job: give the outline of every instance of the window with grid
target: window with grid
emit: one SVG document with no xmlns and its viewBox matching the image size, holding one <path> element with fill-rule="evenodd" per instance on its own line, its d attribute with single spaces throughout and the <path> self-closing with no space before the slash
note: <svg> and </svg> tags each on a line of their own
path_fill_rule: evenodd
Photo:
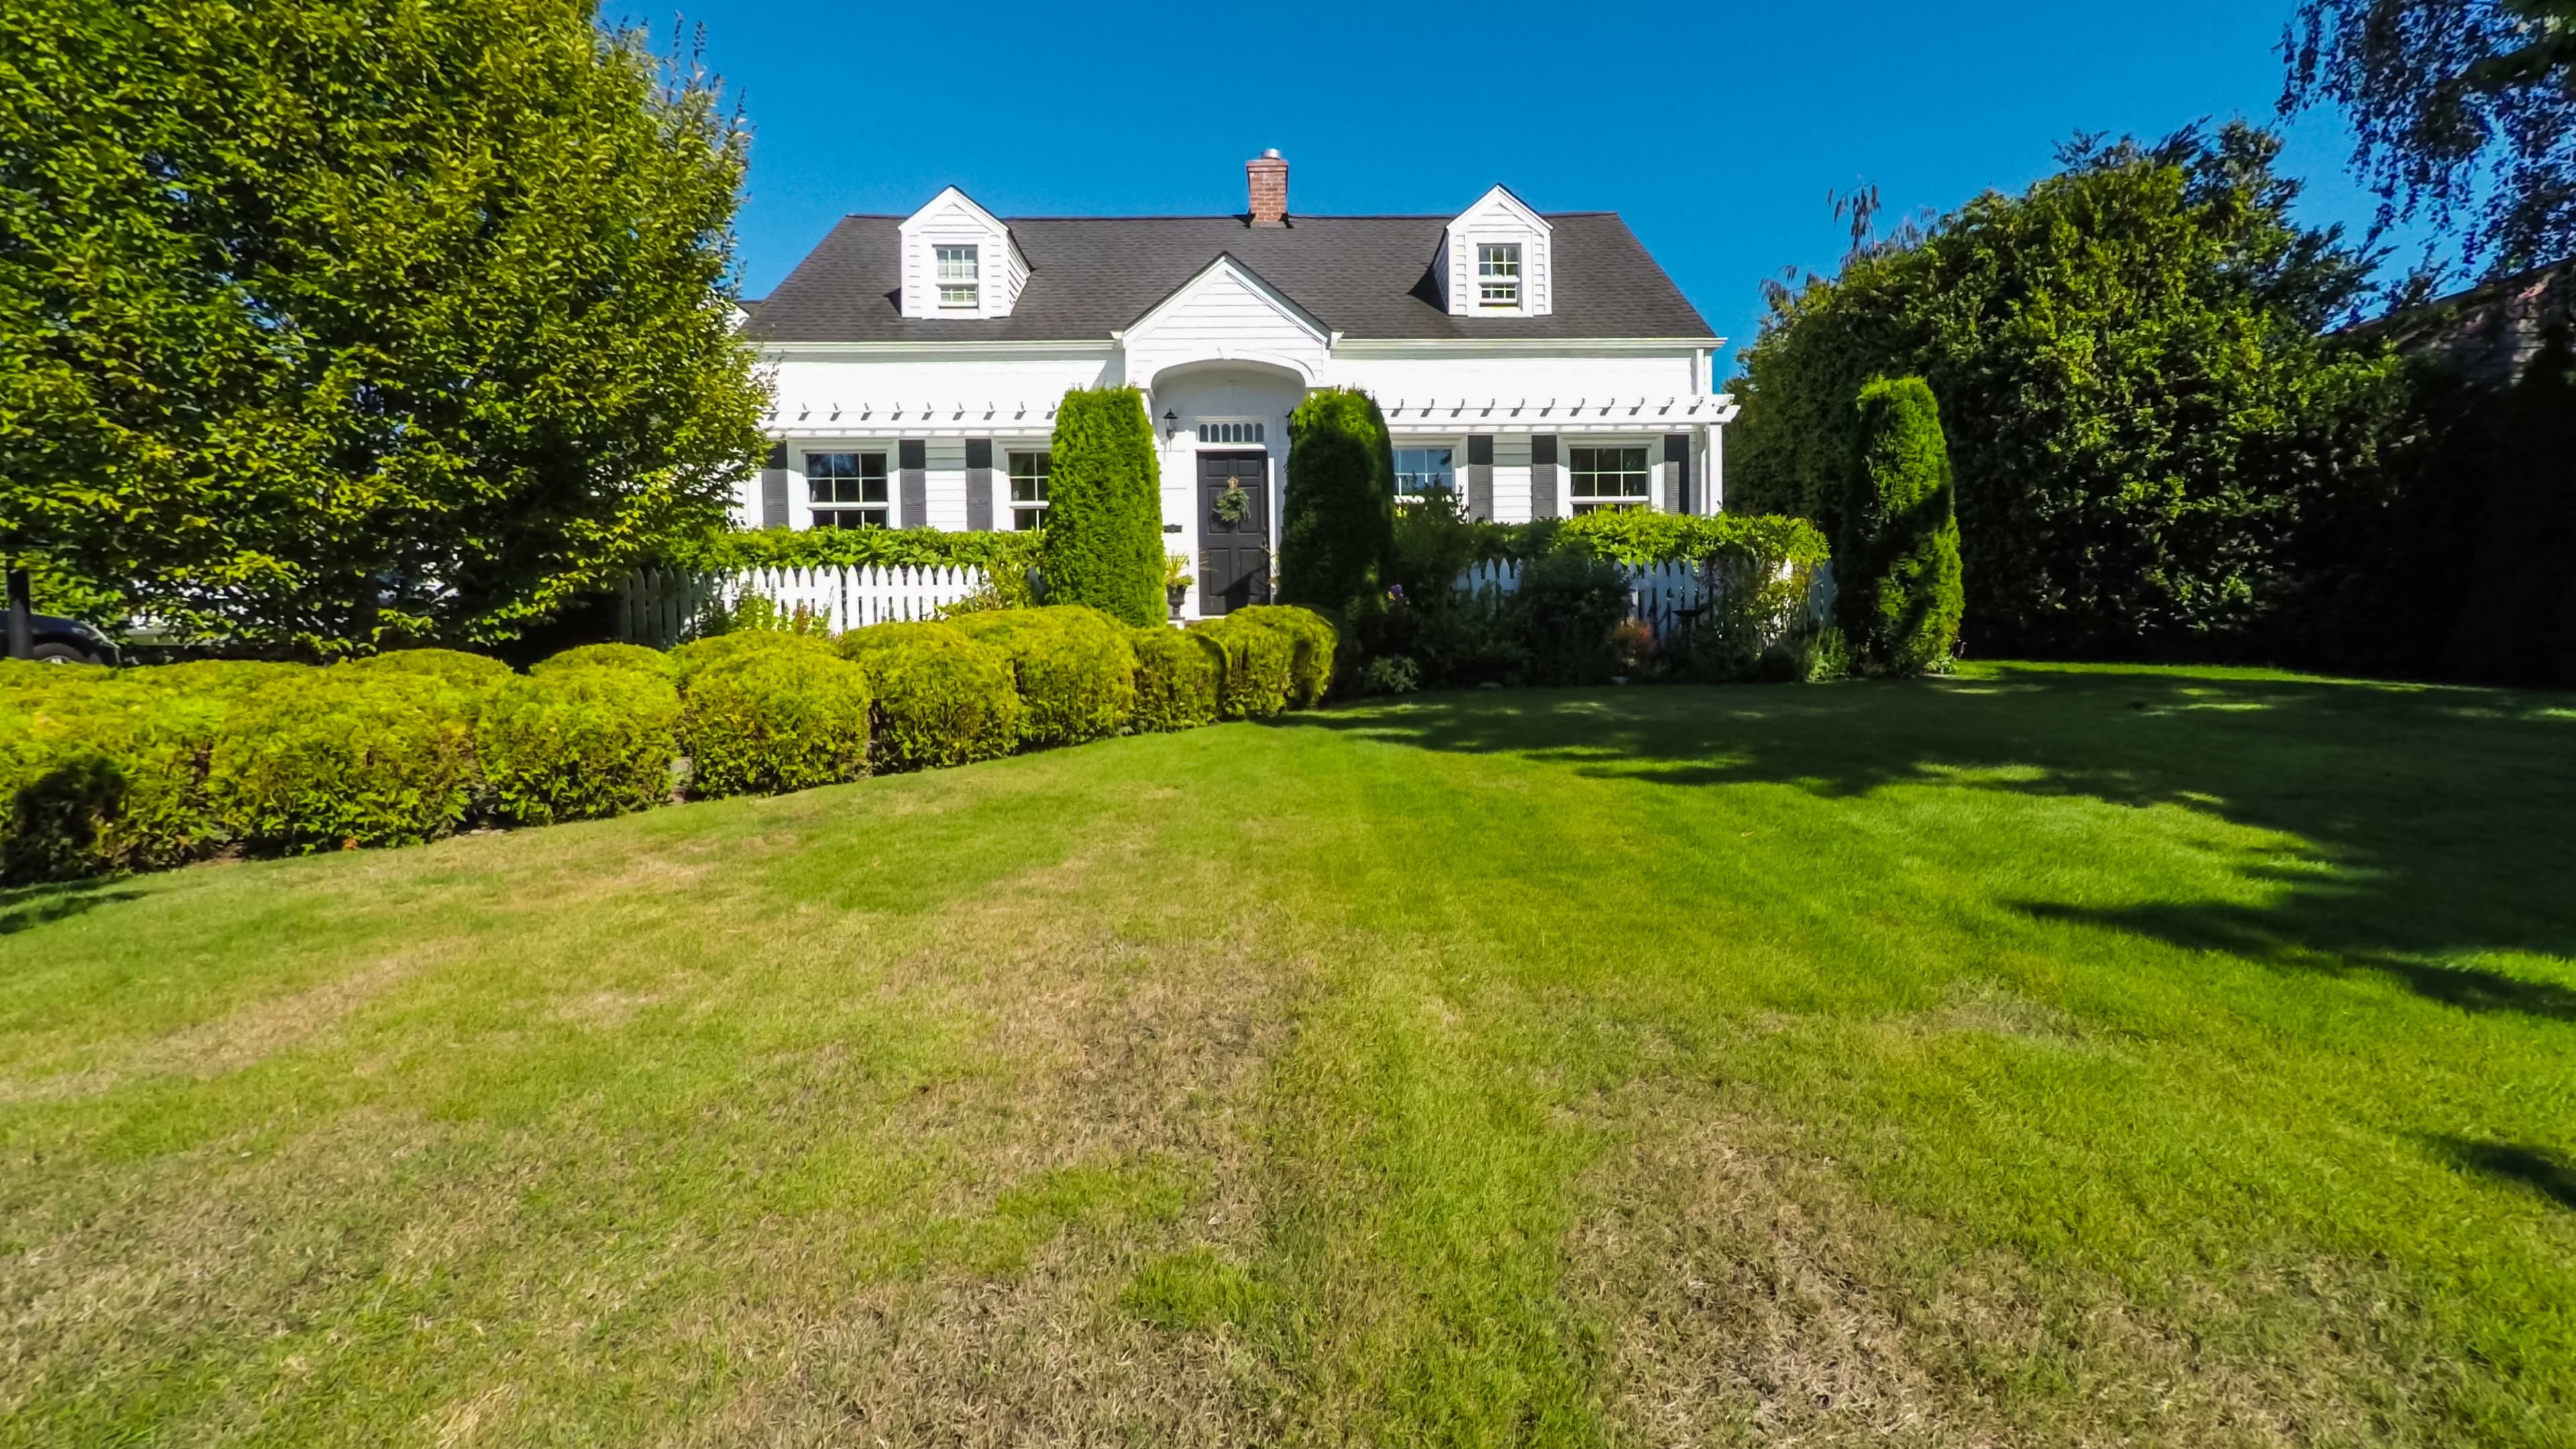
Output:
<svg viewBox="0 0 2576 1449">
<path fill-rule="evenodd" d="M 1443 447 L 1401 447 L 1394 449 L 1395 493 L 1400 501 L 1420 501 L 1436 493 L 1455 493 L 1454 449 Z"/>
<path fill-rule="evenodd" d="M 1022 531 L 1037 529 L 1045 523 L 1048 500 L 1049 454 L 1045 452 L 1011 452 L 1008 457 L 1013 528 Z"/>
<path fill-rule="evenodd" d="M 1651 474 L 1645 446 L 1576 447 L 1569 449 L 1570 500 L 1575 514 L 1604 509 L 1642 507 L 1648 505 Z"/>
<path fill-rule="evenodd" d="M 939 302 L 942 308 L 973 308 L 978 305 L 979 293 L 978 247 L 971 245 L 941 246 L 935 248 Z"/>
<path fill-rule="evenodd" d="M 1520 244 L 1478 244 L 1479 305 L 1490 307 L 1517 307 L 1520 303 Z"/>
<path fill-rule="evenodd" d="M 890 524 L 887 459 L 883 452 L 824 452 L 805 454 L 805 468 L 815 527 L 884 527 Z"/>
<path fill-rule="evenodd" d="M 1201 422 L 1196 430 L 1202 444 L 1243 444 L 1263 442 L 1265 437 L 1264 424 L 1258 421 L 1248 422 Z"/>
</svg>

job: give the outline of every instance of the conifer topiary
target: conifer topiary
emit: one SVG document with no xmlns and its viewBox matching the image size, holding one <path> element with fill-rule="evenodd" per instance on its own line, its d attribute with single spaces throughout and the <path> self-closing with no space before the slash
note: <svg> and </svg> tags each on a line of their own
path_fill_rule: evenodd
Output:
<svg viewBox="0 0 2576 1449">
<path fill-rule="evenodd" d="M 1869 672 L 1908 675 L 1941 669 L 1954 654 L 1963 608 L 1962 571 L 1950 465 L 1936 400 L 1923 378 L 1906 377 L 1872 381 L 1859 394 L 1857 435 L 1843 517 L 1844 539 L 1838 554 L 1839 613 L 1856 662 Z"/>
<path fill-rule="evenodd" d="M 1049 603 L 1087 605 L 1140 628 L 1163 620 L 1166 612 L 1160 480 L 1152 426 L 1139 391 L 1131 386 L 1068 390 L 1059 408 L 1049 452 L 1049 507 L 1040 554 Z"/>
<path fill-rule="evenodd" d="M 1334 387 L 1311 392 L 1290 418 L 1290 444 L 1279 548 L 1280 602 L 1340 612 L 1366 609 L 1377 600 L 1393 550 L 1394 510 L 1391 441 L 1382 413 L 1368 393 Z"/>
</svg>

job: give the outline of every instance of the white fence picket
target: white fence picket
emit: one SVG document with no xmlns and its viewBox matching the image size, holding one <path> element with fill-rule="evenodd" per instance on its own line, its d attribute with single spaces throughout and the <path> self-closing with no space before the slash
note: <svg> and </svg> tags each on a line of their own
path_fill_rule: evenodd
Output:
<svg viewBox="0 0 2576 1449">
<path fill-rule="evenodd" d="M 1630 617 L 1648 623 L 1660 637 L 1698 617 L 1726 585 L 1726 573 L 1683 562 L 1668 561 L 1644 566 L 1622 566 L 1630 585 Z M 1474 595 L 1508 595 L 1518 592 L 1522 567 L 1517 560 L 1477 562 L 1461 572 L 1454 586 L 1458 592 Z M 1812 572 L 1805 602 L 1806 624 L 1819 626 L 1832 616 L 1834 583 L 1830 564 L 1820 564 Z M 1781 577 L 1788 577 L 1792 565 L 1781 564 Z"/>
<path fill-rule="evenodd" d="M 802 609 L 827 631 L 837 632 L 879 622 L 921 620 L 980 591 L 986 585 L 983 570 L 972 567 L 825 567 L 750 568 L 725 574 L 646 569 L 630 577 L 621 591 L 619 636 L 623 641 L 666 648 L 703 632 L 708 620 L 729 614 L 746 597 L 766 598 L 791 617 Z"/>
</svg>

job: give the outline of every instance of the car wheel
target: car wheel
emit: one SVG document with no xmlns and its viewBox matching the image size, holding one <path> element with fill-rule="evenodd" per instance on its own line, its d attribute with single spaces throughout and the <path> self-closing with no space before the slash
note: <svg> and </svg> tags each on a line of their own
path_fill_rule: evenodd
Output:
<svg viewBox="0 0 2576 1449">
<path fill-rule="evenodd" d="M 72 645 L 53 642 L 35 644 L 31 656 L 34 662 L 57 664 L 86 664 L 95 662 L 88 653 Z"/>
</svg>

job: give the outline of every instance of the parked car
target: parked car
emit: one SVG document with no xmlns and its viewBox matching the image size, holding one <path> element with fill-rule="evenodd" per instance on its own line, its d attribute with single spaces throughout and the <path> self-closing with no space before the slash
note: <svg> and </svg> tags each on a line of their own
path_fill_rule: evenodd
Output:
<svg viewBox="0 0 2576 1449">
<path fill-rule="evenodd" d="M 97 629 L 77 620 L 40 614 L 32 614 L 33 660 L 45 663 L 88 663 L 113 666 L 121 662 L 117 645 Z M 5 629 L 5 614 L 0 614 L 0 629 Z"/>
</svg>

